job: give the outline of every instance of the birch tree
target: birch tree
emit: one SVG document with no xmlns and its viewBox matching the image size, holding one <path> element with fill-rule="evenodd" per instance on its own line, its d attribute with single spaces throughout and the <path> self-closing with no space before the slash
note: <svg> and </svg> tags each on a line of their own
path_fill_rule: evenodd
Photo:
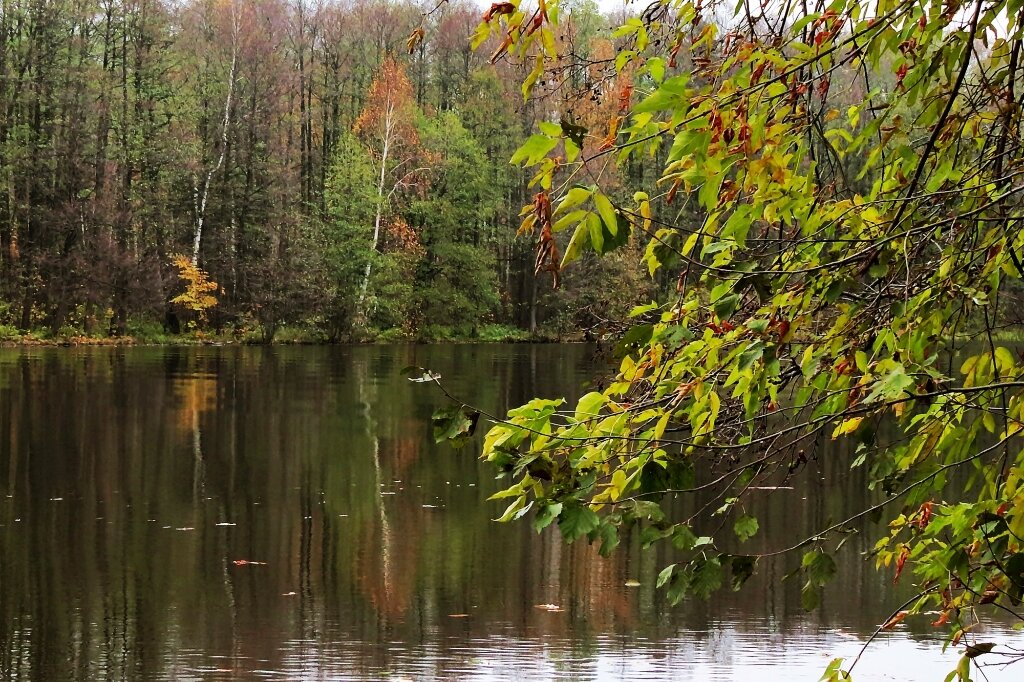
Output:
<svg viewBox="0 0 1024 682">
<path fill-rule="evenodd" d="M 412 86 L 404 68 L 389 56 L 384 61 L 371 84 L 365 106 L 355 124 L 354 130 L 370 150 L 375 166 L 376 193 L 370 252 L 377 252 L 380 247 L 382 229 L 395 194 L 401 190 L 411 187 L 424 168 L 415 166 L 421 155 L 418 133 L 414 125 L 415 113 Z M 358 310 L 363 311 L 374 261 L 371 254 L 365 265 L 358 298 Z"/>
<path fill-rule="evenodd" d="M 198 174 L 194 176 L 193 191 L 193 202 L 195 219 L 192 248 L 192 266 L 198 265 L 202 238 L 207 212 L 207 207 L 212 179 L 220 170 L 224 163 L 228 148 L 232 109 L 237 73 L 239 33 L 238 14 L 235 0 L 229 1 L 231 45 L 230 62 L 227 81 L 224 107 L 220 130 L 220 148 L 215 162 L 207 171 L 201 182 Z"/>
</svg>

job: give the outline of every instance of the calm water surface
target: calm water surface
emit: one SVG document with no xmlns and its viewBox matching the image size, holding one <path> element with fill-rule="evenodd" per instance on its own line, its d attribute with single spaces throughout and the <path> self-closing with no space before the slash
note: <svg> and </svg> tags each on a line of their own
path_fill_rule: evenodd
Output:
<svg viewBox="0 0 1024 682">
<path fill-rule="evenodd" d="M 534 534 L 526 524 L 500 525 L 489 520 L 501 511 L 486 499 L 500 484 L 473 453 L 431 444 L 428 415 L 443 402 L 434 388 L 409 383 L 399 371 L 412 363 L 439 371 L 452 391 L 496 413 L 533 395 L 574 395 L 608 367 L 585 346 L 467 346 L 438 347 L 41 349 L 0 351 L 0 678 L 50 680 L 640 680 L 815 680 L 833 656 L 850 656 L 904 596 L 857 554 L 874 542 L 871 532 L 853 537 L 841 559 L 839 579 L 814 615 L 802 612 L 797 581 L 779 584 L 785 563 L 765 564 L 743 592 L 669 609 L 654 588 L 655 575 L 672 558 L 662 553 L 640 553 L 628 538 L 617 555 L 603 560 L 584 542 L 566 548 L 554 533 Z M 813 492 L 777 490 L 761 500 L 762 532 L 748 544 L 753 552 L 778 548 L 798 530 L 810 532 L 863 503 L 863 482 L 842 477 L 843 457 L 824 458 L 806 474 L 817 479 Z M 941 680 L 956 664 L 924 617 L 876 641 L 858 666 L 857 680 Z M 981 638 L 1014 642 L 1004 625 L 978 629 Z M 988 668 L 988 679 L 1020 679 L 1023 670 Z"/>
</svg>

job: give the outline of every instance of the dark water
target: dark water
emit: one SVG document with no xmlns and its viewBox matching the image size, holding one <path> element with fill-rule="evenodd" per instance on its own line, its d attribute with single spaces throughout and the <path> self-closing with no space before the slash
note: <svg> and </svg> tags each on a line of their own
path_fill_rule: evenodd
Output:
<svg viewBox="0 0 1024 682">
<path fill-rule="evenodd" d="M 531 396 L 573 394 L 605 368 L 585 346 L 436 346 L 431 347 L 0 350 L 0 679 L 549 680 L 816 680 L 832 656 L 849 656 L 902 599 L 885 576 L 856 554 L 874 543 L 870 533 L 852 538 L 842 559 L 839 579 L 814 615 L 802 612 L 797 581 L 779 584 L 785 563 L 765 564 L 743 592 L 669 609 L 653 586 L 668 556 L 627 546 L 607 561 L 583 542 L 567 548 L 554 534 L 535 535 L 527 526 L 492 523 L 500 509 L 485 500 L 499 485 L 474 453 L 431 444 L 428 415 L 443 401 L 434 388 L 411 384 L 398 372 L 410 363 L 439 370 L 452 391 L 496 412 Z M 753 552 L 781 547 L 798 530 L 809 532 L 864 502 L 861 482 L 831 473 L 825 456 L 811 475 L 816 493 L 780 489 L 764 496 L 761 533 L 748 543 Z M 940 636 L 923 617 L 876 641 L 861 660 L 856 679 L 937 680 L 954 667 L 957 653 L 941 651 Z M 979 636 L 1008 641 L 1008 631 L 994 626 Z M 1012 670 L 987 670 L 990 679 L 1017 679 Z"/>
</svg>

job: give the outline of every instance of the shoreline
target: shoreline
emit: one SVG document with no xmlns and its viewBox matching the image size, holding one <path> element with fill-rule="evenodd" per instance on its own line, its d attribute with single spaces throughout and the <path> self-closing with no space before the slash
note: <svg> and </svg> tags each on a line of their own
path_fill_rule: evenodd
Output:
<svg viewBox="0 0 1024 682">
<path fill-rule="evenodd" d="M 140 339 L 132 336 L 116 337 L 74 337 L 40 338 L 29 335 L 24 337 L 0 341 L 0 349 L 104 347 L 237 346 L 344 346 L 403 345 L 422 345 L 517 344 L 526 345 L 560 343 L 589 343 L 585 339 L 568 337 L 563 338 L 543 336 L 496 338 L 398 338 L 332 341 L 313 339 L 286 339 L 267 342 L 255 340 L 219 337 L 197 338 L 186 336 L 175 336 L 164 339 Z"/>
</svg>

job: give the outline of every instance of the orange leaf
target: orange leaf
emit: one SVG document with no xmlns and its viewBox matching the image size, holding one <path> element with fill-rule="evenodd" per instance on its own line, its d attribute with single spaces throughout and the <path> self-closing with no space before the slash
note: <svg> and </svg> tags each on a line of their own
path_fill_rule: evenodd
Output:
<svg viewBox="0 0 1024 682">
<path fill-rule="evenodd" d="M 904 610 L 905 611 L 900 611 L 894 615 L 881 626 L 881 629 L 886 630 L 890 630 L 903 621 L 909 612 Z"/>
<path fill-rule="evenodd" d="M 909 548 L 905 545 L 903 545 L 896 562 L 896 571 L 893 581 L 894 585 L 899 579 L 910 553 Z"/>
</svg>

